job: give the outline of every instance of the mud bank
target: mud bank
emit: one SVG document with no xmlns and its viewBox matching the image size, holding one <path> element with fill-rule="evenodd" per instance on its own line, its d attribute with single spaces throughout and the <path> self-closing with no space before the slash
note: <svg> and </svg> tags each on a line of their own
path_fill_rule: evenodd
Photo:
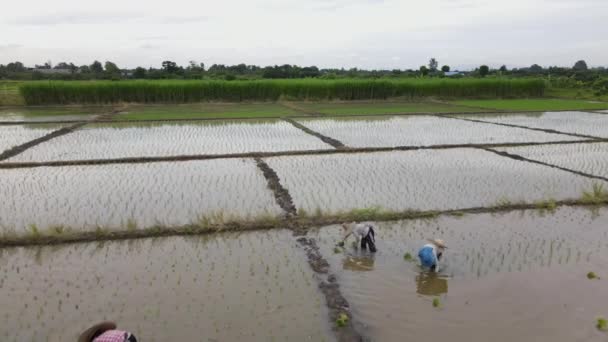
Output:
<svg viewBox="0 0 608 342">
<path fill-rule="evenodd" d="M 277 174 L 271 167 L 260 158 L 255 158 L 257 166 L 262 172 L 268 183 L 268 187 L 272 192 L 278 205 L 283 209 L 287 217 L 295 216 L 297 213 L 296 208 L 293 202 L 292 198 L 287 189 L 283 187 Z"/>
<path fill-rule="evenodd" d="M 326 136 L 314 131 L 307 127 L 289 118 L 283 118 L 284 121 L 288 122 L 294 126 L 295 127 L 305 132 L 306 133 L 316 137 L 320 139 L 324 142 L 332 146 L 337 149 L 344 148 L 346 147 L 343 143 L 335 139 Z"/>
<path fill-rule="evenodd" d="M 45 142 L 58 137 L 71 133 L 75 130 L 87 124 L 87 122 L 79 122 L 79 123 L 66 127 L 61 128 L 46 135 L 37 139 L 32 140 L 28 142 L 14 147 L 3 152 L 0 156 L 0 161 L 2 161 L 15 156 L 23 152 L 28 149 Z"/>
<path fill-rule="evenodd" d="M 329 273 L 329 263 L 321 254 L 315 240 L 301 235 L 297 240 L 298 244 L 305 250 L 309 264 L 313 270 L 318 275 L 319 287 L 325 297 L 327 306 L 329 310 L 329 319 L 336 337 L 339 342 L 354 342 L 363 341 L 363 337 L 355 330 L 353 323 L 353 317 L 348 303 L 340 291 L 340 287 L 336 280 L 336 276 Z M 336 321 L 340 315 L 346 315 L 349 319 L 345 326 L 339 327 L 336 325 Z"/>
</svg>

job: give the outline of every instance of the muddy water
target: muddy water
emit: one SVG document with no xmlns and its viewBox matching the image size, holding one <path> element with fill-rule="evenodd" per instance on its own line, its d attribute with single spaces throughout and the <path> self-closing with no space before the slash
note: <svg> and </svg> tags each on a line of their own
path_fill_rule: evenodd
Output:
<svg viewBox="0 0 608 342">
<path fill-rule="evenodd" d="M 90 124 L 73 133 L 53 140 L 24 152 L 9 160 L 14 162 L 35 161 L 66 160 L 100 159 L 151 156 L 168 156 L 202 154 L 215 154 L 293 150 L 332 149 L 330 146 L 283 121 L 266 121 L 262 122 L 242 121 L 213 121 L 215 122 L 166 123 L 156 123 Z"/>
<path fill-rule="evenodd" d="M 401 117 L 381 118 L 332 119 L 298 120 L 304 125 L 322 134 L 339 140 L 348 146 L 355 147 L 415 146 L 422 146 L 448 144 L 454 144 L 524 142 L 537 142 L 575 140 L 573 137 L 501 126 L 428 116 L 399 116 Z"/>
<path fill-rule="evenodd" d="M 500 115 L 478 116 L 469 116 L 472 118 L 492 122 L 521 125 L 535 128 L 550 129 L 562 132 L 587 135 L 604 138 L 608 138 L 608 119 L 605 115 L 582 112 L 570 111 L 572 112 L 548 112 L 540 114 L 516 114 Z"/>
<path fill-rule="evenodd" d="M 15 146 L 23 144 L 27 142 L 41 137 L 65 126 L 58 125 L 38 124 L 33 124 L 31 125 L 20 125 L 0 126 L 0 153 Z"/>
<path fill-rule="evenodd" d="M 423 210 L 441 210 L 494 205 L 507 200 L 511 202 L 531 202 L 552 198 L 556 199 L 579 198 L 584 190 L 591 189 L 593 180 L 556 169 L 499 156 L 490 152 L 474 149 L 454 149 L 450 150 L 427 150 L 362 154 L 276 157 L 266 159 L 267 163 L 276 171 L 282 183 L 289 191 L 297 208 L 312 212 L 319 210 L 329 212 L 379 206 L 387 209 L 400 210 L 412 209 Z"/>
<path fill-rule="evenodd" d="M 321 229 L 311 234 L 319 239 L 322 252 L 330 262 L 332 270 L 338 274 L 338 280 L 362 331 L 373 341 L 432 340 L 473 341 L 605 341 L 608 336 L 595 330 L 595 317 L 608 315 L 605 298 L 608 298 L 608 209 L 590 211 L 586 209 L 562 208 L 553 213 L 528 211 L 496 215 L 487 214 L 467 215 L 461 218 L 444 217 L 431 221 L 413 221 L 377 224 L 377 245 L 380 251 L 373 256 L 351 247 L 345 253 L 333 254 L 333 245 L 340 235 L 340 228 L 335 226 Z M 416 258 L 417 250 L 430 237 L 442 237 L 449 245 L 440 275 L 430 275 L 421 271 L 416 262 L 406 262 L 402 256 L 408 251 Z M 588 271 L 595 271 L 603 279 L 591 281 L 585 278 Z M 432 300 L 440 297 L 441 308 L 433 308 Z"/>
<path fill-rule="evenodd" d="M 213 220 L 252 219 L 261 215 L 278 215 L 282 212 L 276 203 L 263 175 L 252 160 L 229 159 L 167 163 L 133 164 L 94 166 L 47 167 L 39 168 L 2 170 L 0 178 L 0 231 L 24 231 L 34 224 L 41 230 L 54 226 L 66 226 L 72 229 L 95 229 L 99 226 L 124 229 L 134 224 L 139 228 L 160 224 L 169 226 L 196 223 L 203 217 Z"/>
<path fill-rule="evenodd" d="M 598 176 L 608 177 L 608 143 L 595 143 L 591 144 L 574 144 L 562 145 L 540 146 L 531 146 L 507 148 L 497 148 L 497 150 L 504 151 L 531 159 L 579 171 Z"/>
<path fill-rule="evenodd" d="M 131 330 L 143 341 L 331 341 L 324 302 L 302 250 L 297 247 L 290 231 L 273 231 L 200 237 L 151 239 L 116 242 L 77 244 L 58 247 L 0 249 L 0 341 L 75 341 L 75 336 L 89 325 L 104 319 L 116 320 L 120 327 Z"/>
</svg>

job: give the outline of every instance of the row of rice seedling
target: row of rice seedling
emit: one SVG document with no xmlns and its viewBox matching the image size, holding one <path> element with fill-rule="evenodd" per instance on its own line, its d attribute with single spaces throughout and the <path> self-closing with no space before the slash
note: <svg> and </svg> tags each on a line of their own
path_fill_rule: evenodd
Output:
<svg viewBox="0 0 608 342">
<path fill-rule="evenodd" d="M 418 79 L 396 80 L 318 80 L 314 79 L 292 80 L 222 81 L 167 81 L 70 81 L 30 82 L 22 84 L 19 90 L 28 105 L 88 103 L 96 104 L 122 102 L 151 103 L 179 103 L 209 101 L 226 101 L 230 102 L 253 101 L 275 101 L 282 98 L 293 100 L 351 100 L 384 99 L 395 97 L 413 98 L 433 96 L 442 97 L 538 97 L 544 94 L 545 82 L 537 79 L 508 79 L 432 79 L 424 80 Z"/>
</svg>

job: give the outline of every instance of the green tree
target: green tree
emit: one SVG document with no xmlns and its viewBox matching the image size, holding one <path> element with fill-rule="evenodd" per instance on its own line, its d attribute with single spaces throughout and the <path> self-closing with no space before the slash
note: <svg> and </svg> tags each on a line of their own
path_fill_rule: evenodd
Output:
<svg viewBox="0 0 608 342">
<path fill-rule="evenodd" d="M 586 62 L 583 60 L 579 60 L 574 64 L 573 69 L 579 71 L 584 71 L 588 69 Z"/>
<path fill-rule="evenodd" d="M 444 72 L 448 72 L 450 71 L 450 67 L 447 65 L 443 65 L 445 66 L 442 66 L 441 70 Z"/>
<path fill-rule="evenodd" d="M 146 69 L 141 67 L 137 67 L 134 71 L 133 73 L 133 77 L 137 79 L 142 79 L 146 78 Z"/>
<path fill-rule="evenodd" d="M 438 62 L 435 58 L 431 58 L 429 61 L 429 68 L 431 72 L 433 72 L 437 71 L 438 66 Z"/>
<path fill-rule="evenodd" d="M 103 72 L 103 68 L 102 63 L 96 60 L 91 64 L 90 68 L 91 72 L 95 73 L 96 74 L 100 74 Z"/>
<path fill-rule="evenodd" d="M 485 77 L 489 72 L 489 67 L 486 65 L 481 65 L 479 68 L 479 73 L 481 77 Z"/>
<path fill-rule="evenodd" d="M 176 63 L 171 61 L 163 61 L 162 63 L 162 67 L 164 71 L 171 74 L 177 72 L 179 68 L 178 67 Z"/>
<path fill-rule="evenodd" d="M 507 68 L 506 65 L 502 65 L 499 69 L 500 72 L 502 73 L 507 72 Z"/>
<path fill-rule="evenodd" d="M 429 70 L 426 66 L 422 65 L 424 66 L 421 66 L 419 70 L 420 70 L 420 73 L 424 76 L 428 75 L 429 71 Z"/>
<path fill-rule="evenodd" d="M 112 62 L 108 61 L 106 61 L 105 64 L 105 69 L 106 73 L 114 75 L 115 74 L 120 74 L 120 70 L 116 64 Z"/>
</svg>

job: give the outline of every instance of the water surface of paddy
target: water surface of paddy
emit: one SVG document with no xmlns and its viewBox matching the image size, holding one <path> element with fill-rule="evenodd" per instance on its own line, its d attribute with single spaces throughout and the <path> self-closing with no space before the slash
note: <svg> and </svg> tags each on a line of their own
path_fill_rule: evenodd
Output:
<svg viewBox="0 0 608 342">
<path fill-rule="evenodd" d="M 531 159 L 540 161 L 554 165 L 575 170 L 602 177 L 608 177 L 608 143 L 595 143 L 591 144 L 573 144 L 559 145 L 537 146 L 514 147 L 508 148 L 497 148 L 497 150 L 504 151 Z"/>
<path fill-rule="evenodd" d="M 607 280 L 587 280 L 586 273 L 593 270 L 601 277 L 608 276 L 608 229 L 608 212 L 605 208 L 591 213 L 588 209 L 560 208 L 555 213 L 531 211 L 491 214 L 466 215 L 460 218 L 442 216 L 436 220 L 376 223 L 377 243 L 379 251 L 374 255 L 348 247 L 345 253 L 334 254 L 333 249 L 341 234 L 337 225 L 308 233 L 318 239 L 322 254 L 327 257 L 362 331 L 373 341 L 402 341 L 405 335 L 412 340 L 494 341 L 605 341 L 606 335 L 595 328 L 596 316 L 606 316 Z M 417 251 L 429 237 L 442 237 L 448 245 L 443 271 L 439 275 L 422 272 L 416 262 L 406 262 L 402 256 L 408 251 L 416 258 Z M 436 297 L 440 298 L 441 308 L 434 308 L 431 301 Z"/>
<path fill-rule="evenodd" d="M 120 327 L 132 331 L 142 341 L 332 341 L 324 302 L 302 251 L 296 247 L 291 231 L 278 230 L 266 232 L 256 232 L 195 237 L 179 237 L 45 247 L 0 249 L 0 307 L 0 341 L 75 341 L 77 334 L 93 323 L 103 320 L 115 320 Z"/>
<path fill-rule="evenodd" d="M 14 125 L 0 126 L 0 153 L 3 151 L 41 137 L 50 133 L 63 127 L 62 125 L 36 124 L 29 125 Z"/>
<path fill-rule="evenodd" d="M 63 136 L 31 149 L 11 159 L 15 162 L 38 161 L 100 159 L 151 156 L 165 156 L 279 151 L 294 150 L 329 149 L 333 148 L 317 138 L 305 133 L 285 121 L 266 121 L 260 122 L 240 121 L 210 121 L 212 122 L 160 123 L 138 123 L 90 124 L 68 135 Z"/>
<path fill-rule="evenodd" d="M 477 149 L 453 149 L 449 150 L 426 150 L 338 155 L 274 157 L 265 160 L 276 171 L 282 183 L 289 191 L 297 208 L 312 212 L 318 211 L 331 212 L 378 206 L 388 209 L 397 210 L 415 209 L 420 210 L 442 210 L 495 205 L 501 202 L 534 202 L 538 200 L 580 198 L 582 191 L 592 188 L 593 180 L 567 172 L 535 164 L 515 160 Z"/>
<path fill-rule="evenodd" d="M 0 180 L 0 229 L 22 231 L 34 224 L 40 229 L 61 225 L 77 229 L 95 229 L 99 226 L 125 229 L 131 220 L 141 228 L 158 224 L 167 225 L 182 225 L 197 222 L 202 216 L 228 219 L 233 217 L 244 219 L 266 214 L 277 215 L 281 213 L 271 193 L 266 187 L 266 181 L 252 160 L 230 159 L 169 163 L 132 164 L 93 166 L 49 167 L 2 170 Z"/>
<path fill-rule="evenodd" d="M 608 138 L 608 117 L 604 115 L 585 112 L 570 111 L 568 112 L 552 112 L 525 114 L 513 114 L 499 115 L 477 116 L 469 116 L 470 118 L 499 123 L 512 124 L 536 128 L 549 129 L 567 133 L 572 133 L 592 136 L 602 138 Z"/>
<path fill-rule="evenodd" d="M 301 123 L 315 131 L 341 141 L 348 146 L 355 147 L 415 146 L 423 146 L 449 144 L 482 144 L 515 142 L 538 142 L 576 140 L 576 138 L 557 134 L 551 134 L 523 129 L 499 126 L 431 116 L 400 116 L 398 117 L 334 119 L 299 119 Z"/>
</svg>

